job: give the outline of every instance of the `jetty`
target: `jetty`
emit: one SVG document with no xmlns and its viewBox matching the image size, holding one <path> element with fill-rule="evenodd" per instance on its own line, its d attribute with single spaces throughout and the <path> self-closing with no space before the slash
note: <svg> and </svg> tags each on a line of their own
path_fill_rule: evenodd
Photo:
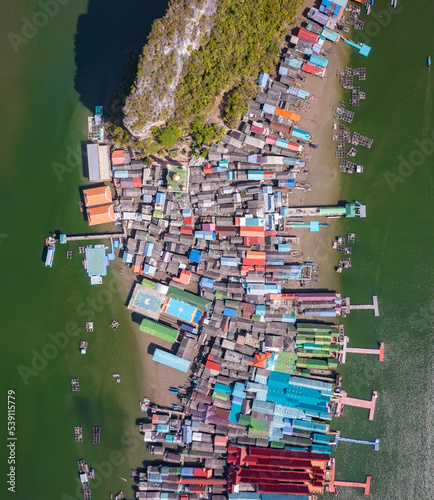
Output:
<svg viewBox="0 0 434 500">
<path fill-rule="evenodd" d="M 344 364 L 346 360 L 346 353 L 361 354 L 372 354 L 377 355 L 380 362 L 384 362 L 384 350 L 385 346 L 384 342 L 379 342 L 379 348 L 375 349 L 376 348 L 364 348 L 346 347 L 349 341 L 349 337 L 345 336 L 343 341 L 343 345 L 342 354 L 341 364 Z"/>
<path fill-rule="evenodd" d="M 367 476 L 365 483 L 357 482 L 343 481 L 339 481 L 335 480 L 334 482 L 334 486 L 358 488 L 363 488 L 364 490 L 364 494 L 369 496 L 370 490 L 371 476 Z"/>
<path fill-rule="evenodd" d="M 379 451 L 379 445 L 380 441 L 377 437 L 374 441 L 360 440 L 361 439 L 345 438 L 340 436 L 340 431 L 337 431 L 335 435 L 335 439 L 334 440 L 331 444 L 332 445 L 334 450 L 336 449 L 339 442 L 340 441 L 353 443 L 358 444 L 364 444 L 372 446 L 374 446 L 375 451 Z"/>
<path fill-rule="evenodd" d="M 319 217 L 321 216 L 331 218 L 337 218 L 341 217 L 352 218 L 357 216 L 362 218 L 366 218 L 366 206 L 356 202 L 354 203 L 348 203 L 344 205 L 336 206 L 309 206 L 289 207 L 286 211 L 285 217 Z"/>
<path fill-rule="evenodd" d="M 379 316 L 378 296 L 372 296 L 372 304 L 358 304 L 360 305 L 351 304 L 349 297 L 344 297 L 342 303 L 342 316 L 344 317 L 348 314 L 353 310 L 373 310 L 375 317 Z"/>
<path fill-rule="evenodd" d="M 340 399 L 340 403 L 345 406 L 345 405 L 362 408 L 365 408 L 369 410 L 369 414 L 368 419 L 373 421 L 374 417 L 375 407 L 378 394 L 377 395 L 377 391 L 372 391 L 372 395 L 371 400 L 366 400 L 348 397 L 345 392 L 340 393 L 342 394 Z"/>
<path fill-rule="evenodd" d="M 109 233 L 101 233 L 87 234 L 71 235 L 61 234 L 59 238 L 61 244 L 63 244 L 72 241 L 87 241 L 107 239 L 116 238 L 124 238 L 124 232 L 111 232 Z"/>
</svg>

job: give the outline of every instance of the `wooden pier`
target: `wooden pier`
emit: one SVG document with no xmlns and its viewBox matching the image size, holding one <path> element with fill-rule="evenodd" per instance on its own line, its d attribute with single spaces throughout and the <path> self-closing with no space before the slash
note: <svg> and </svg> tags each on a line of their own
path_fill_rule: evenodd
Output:
<svg viewBox="0 0 434 500">
<path fill-rule="evenodd" d="M 361 304 L 359 305 L 351 304 L 349 296 L 343 299 L 342 309 L 343 313 L 343 317 L 351 311 L 354 310 L 373 310 L 375 317 L 379 316 L 378 296 L 372 296 L 372 304 Z"/>
<path fill-rule="evenodd" d="M 380 345 L 378 349 L 364 348 L 356 348 L 346 347 L 346 352 L 348 353 L 365 354 L 373 354 L 378 355 L 380 363 L 384 361 L 384 342 L 380 342 Z"/>
<path fill-rule="evenodd" d="M 109 239 L 118 237 L 119 238 L 123 238 L 124 236 L 124 232 L 118 232 L 114 233 L 99 233 L 83 235 L 65 235 L 66 242 L 71 241 L 89 241 L 94 240 Z"/>
<path fill-rule="evenodd" d="M 333 450 L 337 450 L 336 449 L 340 441 L 358 444 L 364 444 L 372 446 L 374 446 L 375 451 L 378 451 L 380 442 L 379 438 L 377 438 L 373 441 L 362 440 L 358 439 L 350 438 L 345 438 L 340 436 L 340 431 L 336 431 L 335 438 L 330 444 L 333 446 Z"/>
<path fill-rule="evenodd" d="M 369 409 L 369 414 L 368 419 L 373 421 L 374 416 L 375 408 L 377 397 L 377 391 L 373 391 L 372 396 L 370 401 L 354 398 L 349 397 L 345 394 L 339 401 L 344 405 Z"/>
<path fill-rule="evenodd" d="M 364 494 L 369 496 L 370 490 L 371 476 L 367 476 L 366 481 L 363 483 L 358 482 L 340 481 L 335 480 L 334 482 L 334 486 L 350 487 L 363 488 L 364 490 Z"/>
</svg>

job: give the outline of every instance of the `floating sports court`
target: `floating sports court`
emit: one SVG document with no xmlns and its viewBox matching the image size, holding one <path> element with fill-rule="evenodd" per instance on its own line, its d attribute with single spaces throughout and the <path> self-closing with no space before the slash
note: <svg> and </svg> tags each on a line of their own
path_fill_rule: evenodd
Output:
<svg viewBox="0 0 434 500">
<path fill-rule="evenodd" d="M 184 321 L 195 324 L 195 325 L 199 325 L 202 318 L 205 312 L 198 308 L 180 301 L 173 298 L 167 298 L 167 299 L 162 309 L 162 312 L 178 318 Z"/>
<path fill-rule="evenodd" d="M 130 301 L 128 305 L 128 309 L 144 316 L 157 320 L 160 315 L 162 305 L 165 299 L 165 295 L 150 287 L 136 284 L 131 297 Z"/>
</svg>

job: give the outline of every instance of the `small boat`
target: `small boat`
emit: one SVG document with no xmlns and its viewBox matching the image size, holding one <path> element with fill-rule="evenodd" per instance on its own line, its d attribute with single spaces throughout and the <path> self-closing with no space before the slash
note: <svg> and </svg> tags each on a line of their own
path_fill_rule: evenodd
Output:
<svg viewBox="0 0 434 500">
<path fill-rule="evenodd" d="M 431 65 L 431 57 L 429 56 L 427 60 L 427 66 L 430 67 Z"/>
<path fill-rule="evenodd" d="M 144 398 L 142 402 L 140 404 L 140 409 L 142 412 L 146 412 L 147 411 L 149 407 L 151 402 L 149 398 Z"/>
<path fill-rule="evenodd" d="M 47 252 L 45 262 L 45 266 L 51 267 L 53 263 L 54 256 L 55 250 L 55 238 L 51 237 L 47 237 L 45 241 Z"/>
</svg>

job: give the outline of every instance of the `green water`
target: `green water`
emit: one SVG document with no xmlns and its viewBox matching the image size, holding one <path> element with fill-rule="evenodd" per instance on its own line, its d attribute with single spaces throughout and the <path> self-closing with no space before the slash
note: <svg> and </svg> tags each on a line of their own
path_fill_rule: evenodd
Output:
<svg viewBox="0 0 434 500">
<path fill-rule="evenodd" d="M 427 56 L 434 53 L 432 26 L 434 18 L 434 2 L 397 0 L 401 8 L 391 14 L 386 2 L 376 0 L 375 8 L 383 24 L 387 24 L 388 15 L 392 21 L 380 29 L 371 16 L 368 32 L 379 34 L 371 37 L 372 53 L 367 59 L 353 54 L 351 67 L 366 66 L 368 80 L 360 82 L 361 90 L 366 92 L 366 98 L 357 109 L 351 129 L 375 139 L 371 151 L 359 147 L 356 160 L 366 167 L 362 175 L 343 176 L 342 198 L 366 203 L 368 217 L 364 220 L 346 220 L 342 225 L 343 235 L 348 231 L 357 233 L 352 256 L 352 269 L 343 271 L 341 291 L 355 303 L 369 302 L 372 294 L 379 295 L 380 318 L 374 318 L 369 311 L 353 311 L 344 323 L 352 345 L 358 347 L 375 347 L 380 339 L 385 342 L 385 362 L 380 364 L 374 356 L 348 355 L 346 365 L 339 370 L 344 376 L 343 388 L 352 396 L 370 398 L 372 388 L 379 392 L 374 421 L 367 421 L 367 410 L 346 407 L 344 417 L 337 421 L 343 436 L 364 439 L 380 438 L 380 450 L 375 452 L 372 447 L 341 442 L 337 454 L 337 479 L 361 481 L 366 473 L 372 475 L 371 498 L 382 500 L 412 500 L 433 498 L 432 431 L 433 358 L 432 321 L 434 307 L 431 289 L 432 275 L 432 184 L 431 171 L 434 161 L 434 145 L 431 100 L 434 87 L 426 61 Z M 350 499 L 362 497 L 362 491 L 340 488 L 339 498 Z M 433 148 L 424 153 L 415 141 L 424 141 L 429 135 Z M 399 168 L 402 158 L 417 164 Z"/>
<path fill-rule="evenodd" d="M 53 268 L 45 268 L 41 259 L 45 235 L 57 228 L 68 233 L 88 232 L 89 228 L 78 208 L 80 186 L 87 182 L 82 176 L 80 144 L 86 137 L 87 116 L 94 105 L 104 103 L 114 90 L 126 48 L 140 48 L 144 43 L 152 21 L 164 13 L 166 3 L 129 1 L 123 2 L 91 0 L 63 1 L 49 19 L 41 13 L 41 4 L 33 0 L 9 3 L 2 13 L 0 37 L 2 68 L 0 99 L 0 128 L 2 180 L 0 245 L 3 367 L 1 383 L 2 479 L 0 498 L 67 500 L 83 498 L 78 481 L 76 459 L 83 458 L 95 467 L 98 476 L 92 485 L 92 499 L 103 500 L 122 489 L 131 498 L 131 485 L 121 480 L 146 457 L 144 444 L 137 430 L 136 419 L 140 417 L 138 402 L 144 394 L 146 381 L 137 379 L 140 369 L 136 338 L 125 306 L 126 294 L 117 290 L 115 277 L 123 272 L 119 263 L 111 268 L 101 287 L 92 287 L 82 266 L 77 244 L 57 246 Z M 7 490 L 6 407 L 9 388 L 16 393 L 16 493 Z M 14 38 L 17 51 L 13 51 L 10 32 L 23 37 L 23 23 L 34 18 L 39 29 L 26 28 L 24 35 L 32 38 Z M 95 424 L 101 426 L 101 445 L 92 445 L 92 428 Z M 84 443 L 74 443 L 75 425 L 83 427 Z M 70 378 L 80 378 L 80 393 L 71 393 Z M 81 355 L 78 348 L 80 340 L 89 340 L 88 354 Z M 84 323 L 88 320 L 94 320 L 95 333 L 85 333 Z M 108 327 L 113 318 L 121 324 L 116 334 Z M 73 260 L 66 260 L 66 249 L 73 249 Z M 120 372 L 121 383 L 115 383 L 112 372 Z"/>
</svg>

